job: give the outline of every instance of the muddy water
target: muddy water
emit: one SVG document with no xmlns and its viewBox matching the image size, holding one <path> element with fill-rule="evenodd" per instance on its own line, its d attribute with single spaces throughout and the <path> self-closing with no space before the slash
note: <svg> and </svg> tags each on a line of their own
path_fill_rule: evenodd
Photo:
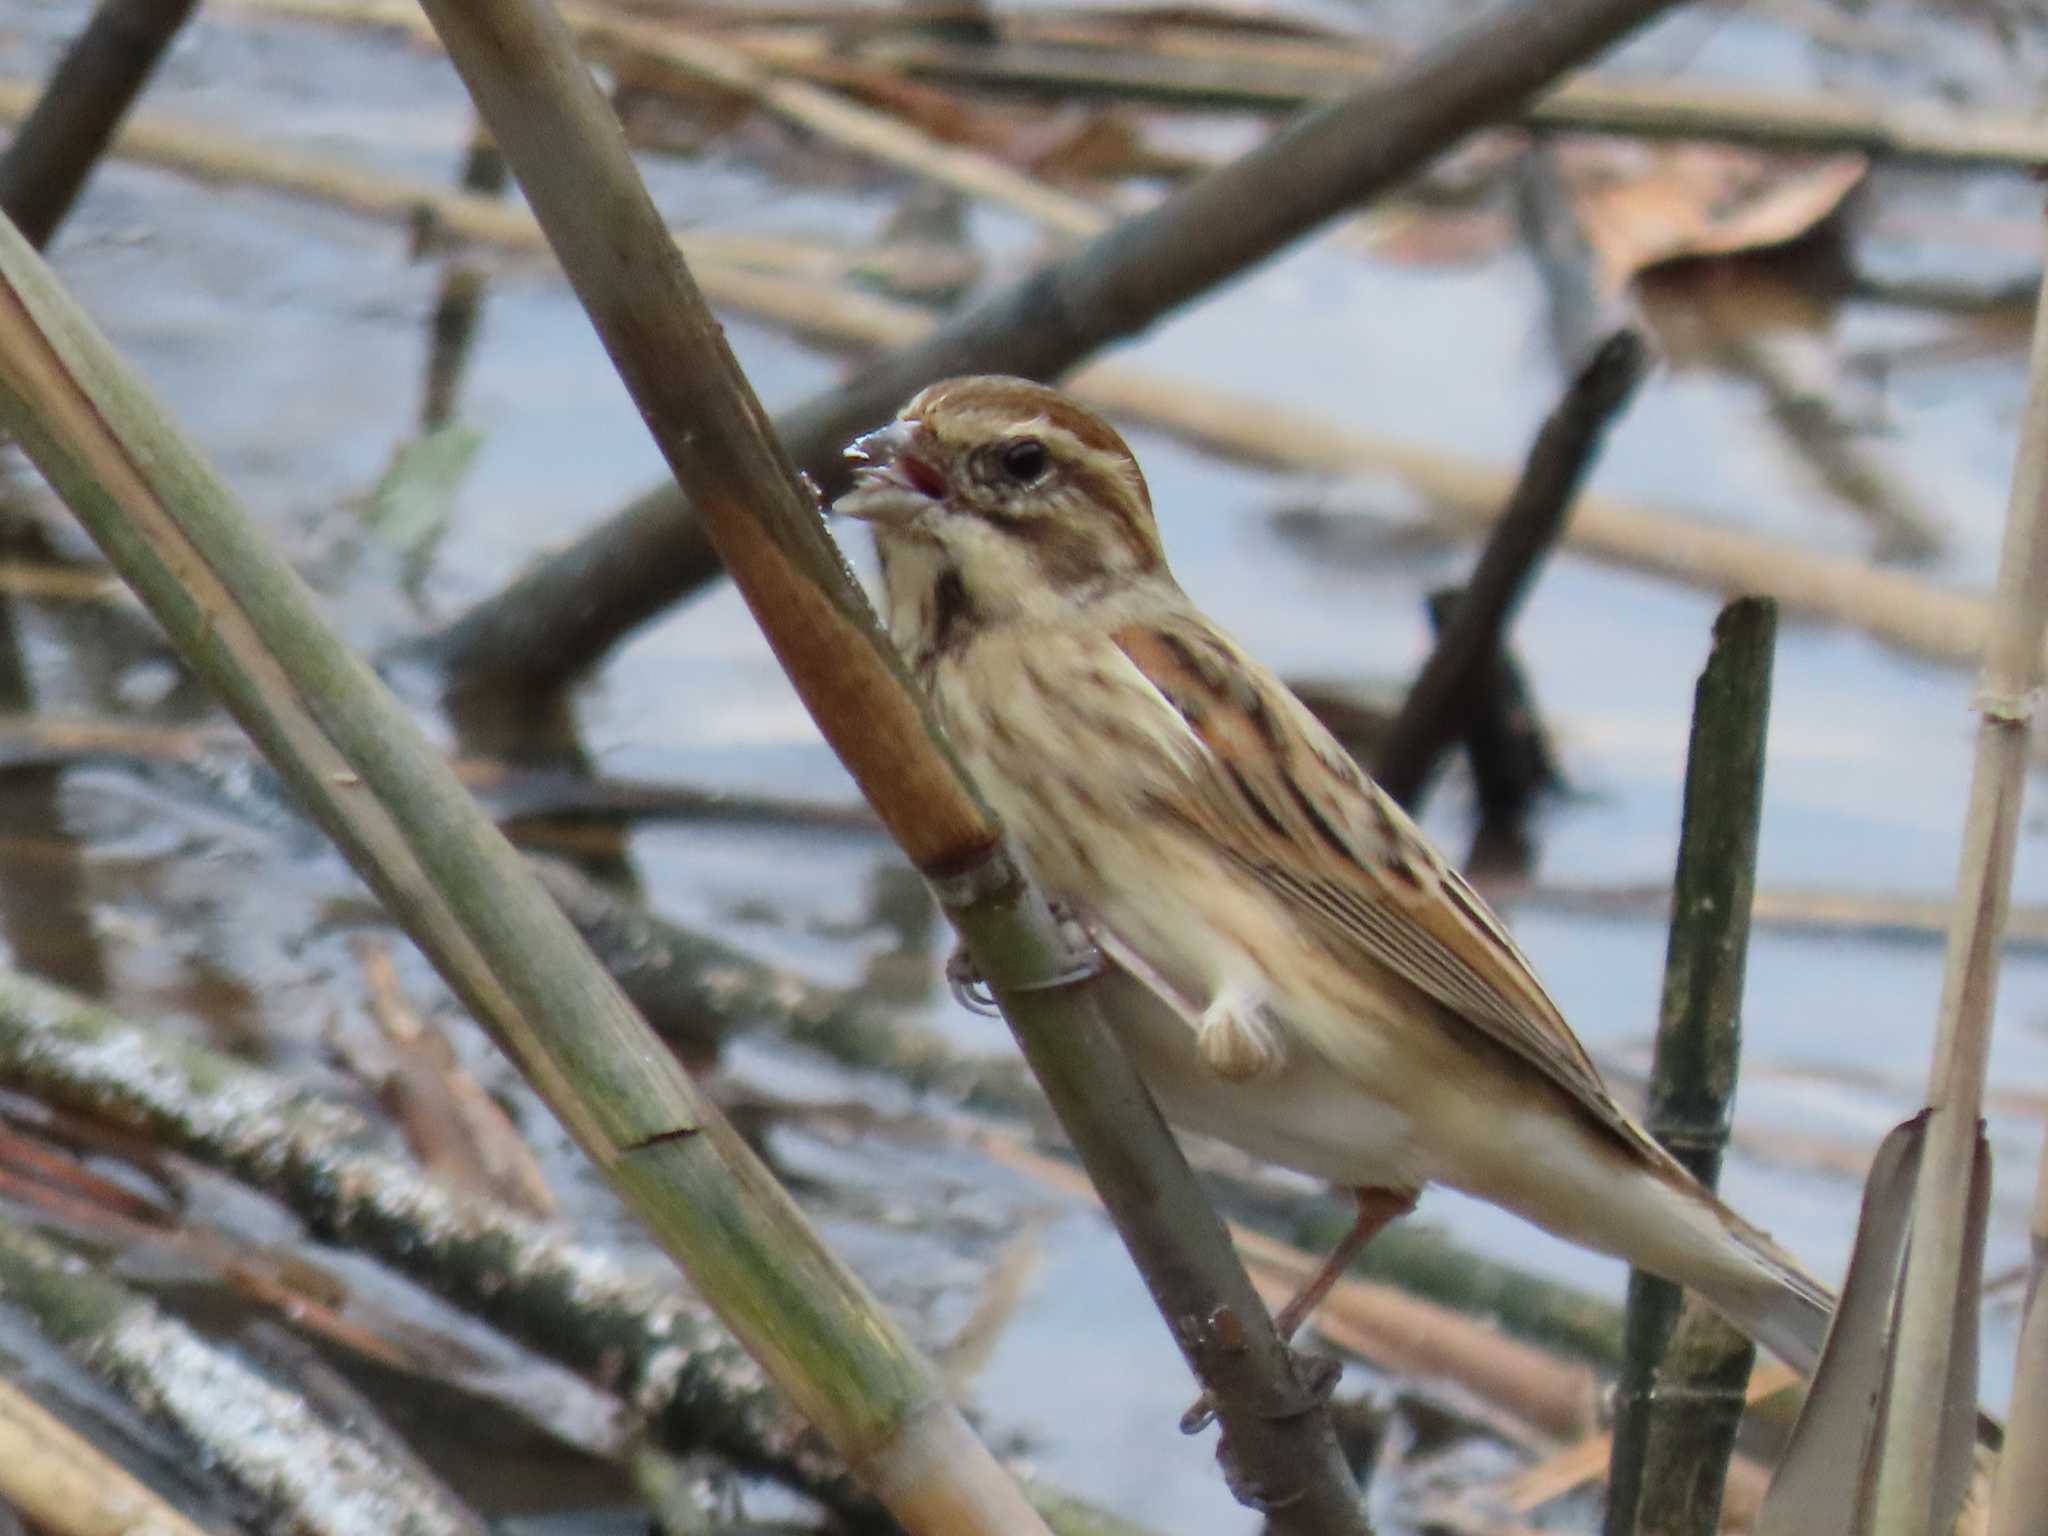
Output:
<svg viewBox="0 0 2048 1536">
<path fill-rule="evenodd" d="M 338 211 L 118 163 L 102 173 L 55 251 L 60 272 L 323 592 L 352 639 L 378 650 L 453 613 L 659 476 L 660 463 L 565 286 L 540 263 L 497 257 L 456 415 L 482 437 L 418 604 L 399 593 L 397 560 L 362 531 L 357 507 L 416 422 L 439 265 L 410 259 L 404 232 Z M 232 1049 L 350 1088 L 333 1037 L 362 1026 L 361 978 L 346 943 L 355 883 L 227 754 L 196 771 L 107 768 L 0 778 L 0 848 L 14 957 Z M 1042 1211 L 1025 1297 L 967 1390 L 992 1435 L 1068 1486 L 1170 1530 L 1249 1530 L 1208 1468 L 1208 1448 L 1171 1430 L 1188 1387 L 1164 1333 L 1100 1219 L 959 1152 L 796 1129 L 778 1147 L 816 1186 L 827 1231 L 933 1341 L 965 1320 L 999 1239 Z M 1512 243 L 1424 266 L 1325 240 L 1259 271 L 1130 347 L 1132 361 L 1496 463 L 1512 463 L 1557 389 L 1540 279 Z M 1917 1102 L 1941 974 L 1936 940 L 1765 930 L 1753 945 L 1731 1198 L 1824 1274 L 1840 1273 L 1853 1227 L 1858 1153 Z M 1938 897 L 1950 886 L 1970 762 L 1969 680 L 1846 631 L 1790 620 L 1780 638 L 1761 882 Z M 1630 886 L 1669 879 L 1691 686 L 1705 652 L 1715 596 L 1562 557 L 1522 613 L 1516 640 L 1574 786 L 1539 825 L 1535 874 L 1556 883 Z M 1398 489 L 1300 481 L 1221 463 L 1155 432 L 1133 432 L 1188 590 L 1285 673 L 1357 680 L 1405 676 L 1429 643 L 1418 594 L 1463 570 L 1465 553 L 1359 540 L 1357 511 L 1400 514 Z M 1935 361 L 1847 375 L 1846 365 L 1982 333 L 1975 321 L 1863 298 L 1809 299 L 1750 339 L 1819 362 L 1856 387 L 1858 443 L 1943 530 L 1927 577 L 1981 587 L 1993 568 L 2022 381 L 2021 324 Z M 991 1052 L 1007 1043 L 932 985 L 941 945 L 929 925 L 887 916 L 893 861 L 863 840 L 655 825 L 627 836 L 624 853 L 650 902 L 674 916 L 829 981 L 854 982 L 905 947 L 920 1018 Z M 851 794 L 731 592 L 718 591 L 640 634 L 575 701 L 585 749 L 607 771 L 836 799 Z M 468 116 L 446 64 L 394 39 L 222 15 L 192 28 L 151 100 L 184 116 L 406 174 L 453 178 Z M 1870 550 L 1870 526 L 1815 483 L 1754 381 L 1710 347 L 1655 375 L 1612 441 L 1596 482 L 1606 490 L 1845 554 Z M 16 669 L 37 709 L 190 724 L 214 717 L 134 615 L 115 604 L 15 603 Z M 1653 916 L 1585 916 L 1533 904 L 1510 915 L 1581 1034 L 1624 1081 L 1643 1069 L 1664 937 Z M 1853 84 L 1961 81 L 1995 102 L 2029 62 L 1961 34 L 1935 59 L 1853 61 L 1765 22 L 1683 16 L 1635 46 L 1634 68 Z M 678 219 L 861 239 L 880 225 L 899 188 L 844 172 L 791 185 L 792 154 L 742 141 L 651 165 L 659 198 Z M 1416 1217 L 1520 1264 L 1617 1295 L 1624 1273 L 1463 1199 L 1432 1193 Z M 2048 957 L 2014 953 L 2000 997 L 1993 1078 L 2016 1097 L 2048 1087 Z M 1857 251 L 1874 272 L 1919 271 L 1986 288 L 2027 275 L 2027 241 L 1915 242 L 1879 224 Z M 1990 1271 L 2019 1262 L 2040 1120 L 1998 1113 Z M 827 385 L 839 361 L 737 315 L 731 339 L 771 407 Z M 608 1200 L 470 1032 L 454 1030 L 462 1053 L 517 1103 L 587 1226 L 631 1238 Z M 736 1054 L 733 1074 L 756 1091 L 822 1104 L 888 1094 L 756 1043 Z M 37 75 L 83 12 L 67 0 L 0 15 L 0 75 Z M 2018 182 L 1976 178 L 1965 199 L 1985 231 L 2025 230 L 2029 195 Z M 2005 1399 L 2014 1320 L 2009 1288 L 1986 1315 L 1986 1398 Z M 970 227 L 998 269 L 1026 259 L 1031 235 L 1003 214 L 977 213 Z M 77 547 L 29 473 L 9 469 L 10 499 L 61 548 Z M 1949 206 L 1955 183 L 1898 175 L 1879 186 L 1885 210 Z M 1453 779 L 1430 807 L 1428 826 L 1455 849 L 1470 835 L 1466 791 Z M 2017 899 L 2048 903 L 2039 811 L 2020 852 Z M 1307 546 L 1268 514 L 1311 503 L 1342 536 Z M 1718 276 L 1720 302 L 1754 282 L 1758 313 L 1780 279 Z M 423 999 L 439 996 L 416 963 L 406 977 Z M 1379 1512 L 1399 1524 L 1398 1482 Z"/>
</svg>

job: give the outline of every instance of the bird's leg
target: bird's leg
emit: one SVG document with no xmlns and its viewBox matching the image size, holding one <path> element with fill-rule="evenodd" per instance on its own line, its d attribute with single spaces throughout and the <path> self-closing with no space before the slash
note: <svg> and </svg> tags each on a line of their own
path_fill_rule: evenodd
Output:
<svg viewBox="0 0 2048 1536">
<path fill-rule="evenodd" d="M 1414 1208 L 1416 1197 L 1412 1191 L 1377 1188 L 1355 1188 L 1352 1192 L 1358 1208 L 1353 1225 L 1325 1263 L 1274 1317 L 1274 1326 L 1283 1344 L 1291 1346 L 1292 1337 L 1324 1298 L 1351 1261 L 1381 1229 Z M 1322 1402 L 1332 1390 L 1341 1371 L 1334 1360 L 1304 1357 L 1294 1354 L 1308 1407 Z M 1182 1433 L 1193 1434 L 1206 1427 L 1215 1417 L 1213 1405 L 1206 1390 L 1180 1419 Z"/>
<path fill-rule="evenodd" d="M 1379 1188 L 1357 1188 L 1352 1191 L 1358 1209 L 1353 1225 L 1325 1262 L 1274 1317 L 1275 1327 L 1283 1342 L 1291 1342 L 1293 1336 L 1324 1299 L 1335 1282 L 1371 1239 L 1392 1221 L 1413 1211 L 1416 1200 L 1414 1192 Z"/>
</svg>

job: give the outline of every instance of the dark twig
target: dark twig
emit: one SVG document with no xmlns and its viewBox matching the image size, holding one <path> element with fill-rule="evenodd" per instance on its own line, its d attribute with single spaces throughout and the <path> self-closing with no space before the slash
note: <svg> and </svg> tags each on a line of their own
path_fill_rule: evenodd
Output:
<svg viewBox="0 0 2048 1536">
<path fill-rule="evenodd" d="M 1481 669 L 1475 681 L 1476 706 L 1462 739 L 1472 776 L 1479 819 L 1472 852 L 1466 862 L 1466 873 L 1499 874 L 1525 872 L 1531 855 L 1523 823 L 1538 795 L 1559 785 L 1562 779 L 1523 671 L 1504 644 Z M 1451 588 L 1431 592 L 1426 607 L 1439 641 L 1452 626 L 1463 589 Z"/>
<path fill-rule="evenodd" d="M 1714 646 L 1696 692 L 1660 1023 L 1651 1077 L 1648 1124 L 1654 1135 L 1710 1189 L 1717 1182 L 1737 1073 L 1739 1022 L 1760 816 L 1776 610 L 1768 599 L 1744 598 L 1728 605 L 1715 624 Z M 1677 1536 L 1711 1536 L 1718 1527 L 1721 1492 L 1754 1352 L 1742 1335 L 1695 1307 L 1681 1315 L 1681 1289 L 1638 1271 L 1630 1277 L 1625 1358 L 1614 1435 L 1606 1536 L 1652 1531 Z"/>
<path fill-rule="evenodd" d="M 1003 1009 L 1196 1373 L 1221 1412 L 1233 1488 L 1266 1504 L 1281 1532 L 1345 1536 L 1365 1530 L 1357 1493 L 1330 1429 L 1155 1107 L 1106 1026 L 1106 1006 L 1140 1006 L 1143 990 L 1089 971 L 1003 844 L 999 829 L 946 748 L 793 470 L 632 164 L 614 119 L 557 16 L 540 0 L 427 0 L 426 9 L 673 471 L 702 513 L 712 541 L 812 715 L 914 865 L 928 877 Z M 870 1453 L 861 1464 L 900 1517 L 929 1531 L 1029 1531 L 1030 1517 L 990 1486 L 974 1507 L 906 1503 L 908 1467 Z M 912 1423 L 886 1439 L 892 1453 L 915 1449 Z"/>
<path fill-rule="evenodd" d="M 1403 68 L 1301 121 L 1242 159 L 1188 184 L 1153 209 L 1111 228 L 1056 265 L 1041 270 L 863 370 L 853 381 L 780 417 L 775 426 L 790 457 L 831 492 L 844 472 L 841 449 L 853 436 L 883 420 L 919 387 L 949 374 L 1000 371 L 1047 379 L 1269 256 L 1325 219 L 1398 183 L 1473 128 L 1512 116 L 1530 96 L 1668 7 L 1672 0 L 1527 0 L 1417 57 Z M 443 637 L 442 659 L 457 682 L 539 687 L 561 684 L 599 660 L 625 635 L 689 592 L 704 540 L 686 496 L 666 487 L 650 493 L 461 618 Z"/>
<path fill-rule="evenodd" d="M 0 207 L 35 248 L 44 247 L 69 210 L 128 109 L 190 13 L 194 0 L 103 0 L 92 19 L 61 60 L 36 105 L 0 161 Z"/>
<path fill-rule="evenodd" d="M 1486 678 L 1499 655 L 1501 637 L 1532 572 L 1557 535 L 1607 428 L 1631 397 L 1646 368 L 1646 351 L 1637 333 L 1623 329 L 1602 343 L 1540 429 L 1516 488 L 1458 604 L 1456 616 L 1423 669 L 1373 762 L 1374 777 L 1398 800 L 1408 804 L 1423 791 L 1444 748 L 1471 729 Z"/>
<path fill-rule="evenodd" d="M 1528 148 L 1513 167 L 1512 188 L 1517 231 L 1545 290 L 1552 352 L 1562 368 L 1592 353 L 1599 338 L 1630 324 L 1638 310 L 1632 288 L 1615 292 L 1601 281 L 1598 257 L 1570 197 L 1554 143 L 1539 140 Z"/>
</svg>

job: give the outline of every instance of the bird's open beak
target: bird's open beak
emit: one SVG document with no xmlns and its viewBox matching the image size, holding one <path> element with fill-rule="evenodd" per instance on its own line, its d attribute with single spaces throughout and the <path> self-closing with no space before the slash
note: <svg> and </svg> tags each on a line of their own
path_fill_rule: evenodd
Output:
<svg viewBox="0 0 2048 1536">
<path fill-rule="evenodd" d="M 845 452 L 854 465 L 854 485 L 832 504 L 836 513 L 879 525 L 904 525 L 918 518 L 946 496 L 945 480 L 921 451 L 925 447 L 922 423 L 899 419 L 857 439 Z"/>
</svg>

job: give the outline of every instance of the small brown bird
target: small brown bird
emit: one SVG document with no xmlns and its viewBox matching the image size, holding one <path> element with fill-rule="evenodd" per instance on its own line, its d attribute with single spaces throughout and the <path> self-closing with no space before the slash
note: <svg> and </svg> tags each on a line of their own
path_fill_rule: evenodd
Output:
<svg viewBox="0 0 2048 1536">
<path fill-rule="evenodd" d="M 1351 1241 L 1278 1321 L 1290 1333 L 1357 1245 L 1436 1180 L 1502 1206 L 1557 1234 L 1694 1289 L 1728 1319 L 1798 1369 L 1814 1368 L 1833 1304 L 1825 1289 L 1696 1181 L 1619 1108 L 1523 955 L 1479 897 L 1277 678 L 1215 627 L 1168 572 L 1142 472 L 1115 430 L 1054 390 L 1016 378 L 966 377 L 933 385 L 851 449 L 857 480 L 835 509 L 875 527 L 891 632 L 949 736 L 1048 896 L 1073 913 L 1107 954 L 1171 1005 L 1152 1022 L 1120 1021 L 1126 1043 L 1169 1121 L 1358 1191 L 1360 1219 Z"/>
</svg>

